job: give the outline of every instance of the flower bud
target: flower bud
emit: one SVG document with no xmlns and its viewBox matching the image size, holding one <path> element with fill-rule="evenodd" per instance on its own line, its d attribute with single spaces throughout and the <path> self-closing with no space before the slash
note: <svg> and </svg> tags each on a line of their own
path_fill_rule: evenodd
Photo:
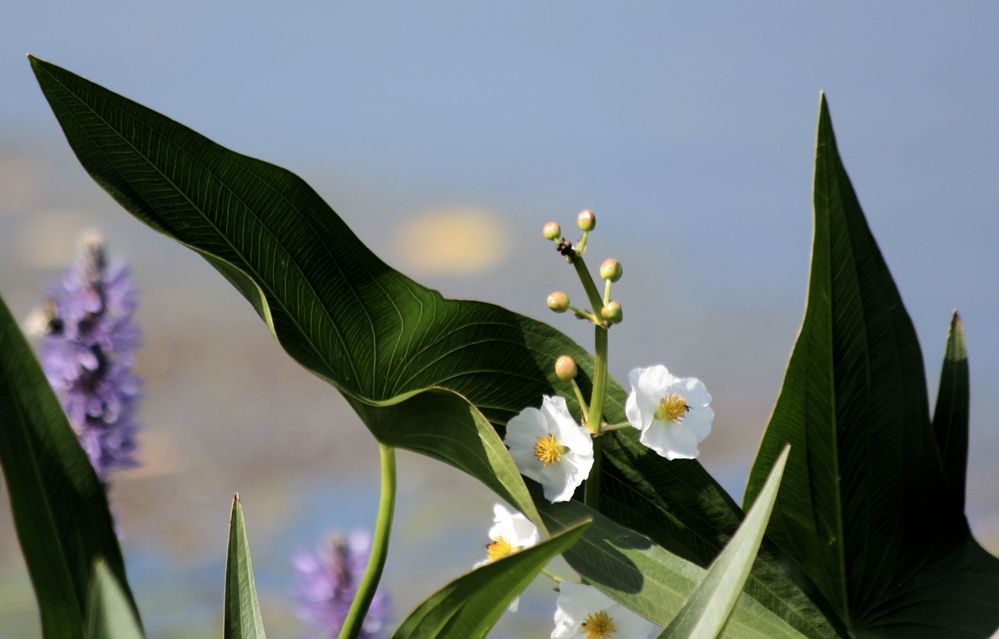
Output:
<svg viewBox="0 0 999 639">
<path fill-rule="evenodd" d="M 558 356 L 554 366 L 556 375 L 560 380 L 566 381 L 575 378 L 577 374 L 577 365 L 573 358 L 567 355 Z"/>
<path fill-rule="evenodd" d="M 601 265 L 599 271 L 600 277 L 604 280 L 608 280 L 612 282 L 617 282 L 623 274 L 623 268 L 618 260 L 611 258 L 607 258 Z"/>
<path fill-rule="evenodd" d="M 613 324 L 620 323 L 623 318 L 623 313 L 621 305 L 616 301 L 612 300 L 602 307 L 601 312 L 601 316 L 610 323 Z"/>
<path fill-rule="evenodd" d="M 570 303 L 570 299 L 566 293 L 559 291 L 554 291 L 547 298 L 547 306 L 553 311 L 557 313 L 562 313 L 568 310 Z"/>
<path fill-rule="evenodd" d="M 592 231 L 595 227 L 596 221 L 594 212 L 588 208 L 579 212 L 577 216 L 577 224 L 580 229 L 584 231 Z"/>
<path fill-rule="evenodd" d="M 546 239 L 554 241 L 560 239 L 561 235 L 561 230 L 559 224 L 553 221 L 550 221 L 543 226 L 543 234 Z"/>
</svg>

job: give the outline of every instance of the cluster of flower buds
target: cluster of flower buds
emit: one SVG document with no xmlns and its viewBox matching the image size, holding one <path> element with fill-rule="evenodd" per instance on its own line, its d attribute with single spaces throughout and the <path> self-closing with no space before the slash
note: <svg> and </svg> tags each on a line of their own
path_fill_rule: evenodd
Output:
<svg viewBox="0 0 999 639">
<path fill-rule="evenodd" d="M 612 283 L 617 282 L 623 276 L 623 268 L 620 262 L 613 258 L 609 258 L 602 263 L 598 273 L 605 284 L 602 298 L 584 267 L 581 271 L 582 256 L 586 249 L 589 233 L 596 228 L 596 214 L 588 208 L 577 214 L 577 226 L 582 232 L 582 238 L 575 244 L 562 236 L 561 227 L 557 222 L 551 221 L 544 225 L 542 233 L 545 239 L 554 242 L 559 253 L 565 256 L 569 262 L 577 266 L 592 309 L 585 310 L 572 306 L 569 296 L 563 291 L 554 291 L 547 297 L 547 305 L 553 312 L 560 313 L 572 310 L 576 317 L 590 320 L 597 324 L 606 327 L 622 322 L 623 313 L 620 303 L 610 297 Z"/>
</svg>

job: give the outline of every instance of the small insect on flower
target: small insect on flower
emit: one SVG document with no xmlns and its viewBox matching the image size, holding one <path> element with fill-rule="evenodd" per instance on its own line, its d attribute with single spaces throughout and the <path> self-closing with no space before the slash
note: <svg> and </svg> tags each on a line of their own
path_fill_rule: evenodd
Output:
<svg viewBox="0 0 999 639">
<path fill-rule="evenodd" d="M 540 538 L 538 528 L 518 511 L 509 509 L 501 503 L 495 503 L 493 509 L 494 514 L 493 525 L 488 531 L 489 543 L 485 545 L 487 558 L 475 564 L 476 568 L 499 560 L 537 544 Z M 519 597 L 513 600 L 509 606 L 510 612 L 516 612 L 519 604 Z"/>
<path fill-rule="evenodd" d="M 541 408 L 527 407 L 508 421 L 505 442 L 518 469 L 525 476 L 541 483 L 545 498 L 552 502 L 569 501 L 575 490 L 588 476 L 593 464 L 593 443 L 590 436 L 571 416 L 564 398 L 545 396 Z"/>
<path fill-rule="evenodd" d="M 299 587 L 295 594 L 299 604 L 297 611 L 298 617 L 306 623 L 309 633 L 303 636 L 319 639 L 332 639 L 337 637 L 345 621 L 367 564 L 371 541 L 367 533 L 355 532 L 349 539 L 341 534 L 334 535 L 315 553 L 302 552 L 294 558 L 294 566 L 298 575 Z M 386 635 L 390 613 L 389 597 L 379 589 L 375 594 L 364 620 L 360 635 L 360 639 L 378 639 Z"/>
<path fill-rule="evenodd" d="M 559 584 L 560 592 L 554 617 L 555 626 L 550 639 L 646 639 L 656 630 L 656 626 L 603 594 L 594 587 L 564 581 Z"/>
<path fill-rule="evenodd" d="M 631 425 L 641 431 L 640 442 L 670 460 L 696 458 L 699 453 L 698 444 L 706 438 L 711 430 L 714 412 L 710 407 L 711 397 L 702 382 L 695 378 L 679 378 L 672 375 L 665 366 L 657 365 L 651 367 L 634 369 L 628 374 L 632 389 L 626 401 L 626 416 Z"/>
</svg>

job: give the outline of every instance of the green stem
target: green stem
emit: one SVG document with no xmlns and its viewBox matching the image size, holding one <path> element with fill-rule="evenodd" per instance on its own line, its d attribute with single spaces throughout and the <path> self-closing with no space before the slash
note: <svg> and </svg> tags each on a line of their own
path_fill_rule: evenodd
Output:
<svg viewBox="0 0 999 639">
<path fill-rule="evenodd" d="M 381 492 L 373 540 L 367 566 L 339 636 L 340 639 L 357 639 L 362 629 L 364 620 L 375 594 L 386 560 L 392 523 L 396 489 L 396 467 L 394 447 L 379 443 L 381 467 Z"/>
<path fill-rule="evenodd" d="M 602 456 L 602 442 L 601 438 L 593 438 L 593 444 L 594 462 L 587 479 L 584 484 L 584 503 L 592 509 L 599 512 Z"/>
<path fill-rule="evenodd" d="M 593 379 L 590 402 L 586 426 L 593 435 L 598 435 L 601 429 L 603 408 L 606 393 L 607 375 L 608 329 L 602 326 L 595 326 L 595 352 L 593 362 Z"/>
<path fill-rule="evenodd" d="M 599 318 L 600 311 L 603 305 L 600 294 L 587 268 L 583 256 L 577 253 L 571 260 L 593 310 L 594 314 Z"/>
<path fill-rule="evenodd" d="M 574 378 L 570 380 L 574 393 L 579 404 L 582 416 L 585 418 L 588 414 L 588 406 L 586 401 L 582 393 L 580 388 L 576 382 Z"/>
<path fill-rule="evenodd" d="M 611 299 L 611 294 L 612 280 L 606 280 L 604 290 L 603 301 L 604 305 L 608 304 Z"/>
</svg>

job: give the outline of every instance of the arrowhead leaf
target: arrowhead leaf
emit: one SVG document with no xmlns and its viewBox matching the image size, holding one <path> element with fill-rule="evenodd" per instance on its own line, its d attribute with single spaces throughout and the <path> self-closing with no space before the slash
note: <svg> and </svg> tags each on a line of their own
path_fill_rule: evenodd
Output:
<svg viewBox="0 0 999 639">
<path fill-rule="evenodd" d="M 246 297 L 285 349 L 298 362 L 342 391 L 381 442 L 429 454 L 473 474 L 538 524 L 542 523 L 511 460 L 477 417 L 482 416 L 501 433 L 507 420 L 525 407 L 539 404 L 542 395 L 559 392 L 577 412 L 570 385 L 555 378 L 552 363 L 565 353 L 577 360 L 580 386 L 588 393 L 593 370 L 591 357 L 559 331 L 491 304 L 447 299 L 390 268 L 359 241 L 340 217 L 302 180 L 284 169 L 232 152 L 165 117 L 47 62 L 32 58 L 34 72 L 77 157 L 93 178 L 138 219 L 200 253 Z M 635 515 L 628 523 L 681 555 L 707 566 L 738 526 L 742 512 L 697 462 L 670 462 L 647 453 L 632 431 L 606 435 L 604 504 L 612 519 Z M 762 601 L 815 635 L 836 636 L 824 612 L 810 600 L 817 592 L 801 574 L 789 576 L 780 557 L 764 552 L 749 589 L 759 589 Z M 605 416 L 611 421 L 624 421 L 624 391 L 612 381 Z"/>
<path fill-rule="evenodd" d="M 945 382 L 937 434 L 930 422 L 922 356 L 912 323 L 881 253 L 871 233 L 838 152 L 825 96 L 821 97 L 816 148 L 812 261 L 805 314 L 776 405 L 748 481 L 746 502 L 758 498 L 768 469 L 786 442 L 794 448 L 767 534 L 801 566 L 853 633 L 880 636 L 929 636 L 945 627 L 949 636 L 987 636 L 999 623 L 999 606 L 983 599 L 980 588 L 999 593 L 999 561 L 982 551 L 972 539 L 952 486 L 949 490 L 943 474 L 964 473 L 960 450 L 960 359 L 945 362 Z M 940 433 L 949 443 L 943 473 L 938 445 Z M 956 340 L 948 357 L 959 354 Z"/>
</svg>

